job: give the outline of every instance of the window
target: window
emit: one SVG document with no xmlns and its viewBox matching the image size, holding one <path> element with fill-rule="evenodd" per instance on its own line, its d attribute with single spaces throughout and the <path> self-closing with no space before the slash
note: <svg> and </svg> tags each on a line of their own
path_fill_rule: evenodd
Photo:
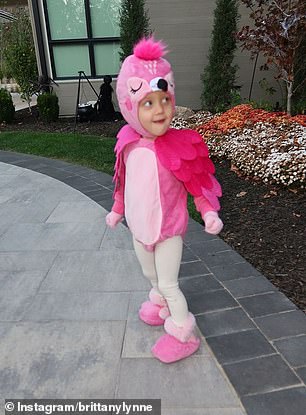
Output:
<svg viewBox="0 0 306 415">
<path fill-rule="evenodd" d="M 45 13 L 52 69 L 54 78 L 59 79 L 71 79 L 78 78 L 78 71 L 84 71 L 89 78 L 99 78 L 105 75 L 110 75 L 115 76 L 119 71 L 119 8 L 122 0 L 43 0 Z"/>
</svg>

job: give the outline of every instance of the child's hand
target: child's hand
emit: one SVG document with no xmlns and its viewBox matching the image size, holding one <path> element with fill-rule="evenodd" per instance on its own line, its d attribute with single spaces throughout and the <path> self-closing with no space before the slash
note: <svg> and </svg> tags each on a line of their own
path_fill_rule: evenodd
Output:
<svg viewBox="0 0 306 415">
<path fill-rule="evenodd" d="M 111 211 L 106 217 L 106 223 L 110 228 L 114 228 L 118 223 L 122 221 L 123 217 L 124 216 L 113 211 Z"/>
<path fill-rule="evenodd" d="M 217 212 L 213 211 L 208 211 L 203 217 L 203 218 L 205 225 L 205 231 L 210 234 L 216 235 L 220 233 L 223 227 L 223 223 L 219 217 Z"/>
</svg>

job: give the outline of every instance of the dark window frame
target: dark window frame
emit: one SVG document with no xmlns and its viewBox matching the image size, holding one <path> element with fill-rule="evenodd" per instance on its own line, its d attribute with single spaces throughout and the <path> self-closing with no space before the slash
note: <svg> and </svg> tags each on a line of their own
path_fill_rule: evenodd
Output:
<svg viewBox="0 0 306 415">
<path fill-rule="evenodd" d="M 113 74 L 106 73 L 104 74 L 96 74 L 96 70 L 94 50 L 94 45 L 99 44 L 119 43 L 121 37 L 113 37 L 93 38 L 92 33 L 92 26 L 89 0 L 84 0 L 85 15 L 86 21 L 87 38 L 66 39 L 58 40 L 52 40 L 49 19 L 48 9 L 47 4 L 47 0 L 43 0 L 43 6 L 45 17 L 46 26 L 50 58 L 52 72 L 54 80 L 77 80 L 79 75 L 77 74 L 74 76 L 57 76 L 53 51 L 53 46 L 60 45 L 87 45 L 89 53 L 89 61 L 91 73 L 85 75 L 90 79 L 101 79 L 106 75 L 110 75 L 115 79 L 119 73 Z"/>
</svg>

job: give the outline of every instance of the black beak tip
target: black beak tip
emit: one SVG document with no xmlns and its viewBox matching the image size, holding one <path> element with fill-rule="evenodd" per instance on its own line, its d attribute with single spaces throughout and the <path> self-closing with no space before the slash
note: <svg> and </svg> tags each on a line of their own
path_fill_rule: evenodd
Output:
<svg viewBox="0 0 306 415">
<path fill-rule="evenodd" d="M 157 83 L 157 87 L 161 90 L 165 92 L 169 91 L 168 90 L 168 82 L 164 79 L 159 79 Z"/>
</svg>

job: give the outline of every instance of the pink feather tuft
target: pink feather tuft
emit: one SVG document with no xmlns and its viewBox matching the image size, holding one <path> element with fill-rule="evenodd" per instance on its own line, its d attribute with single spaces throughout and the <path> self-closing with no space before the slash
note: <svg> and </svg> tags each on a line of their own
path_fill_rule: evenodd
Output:
<svg viewBox="0 0 306 415">
<path fill-rule="evenodd" d="M 136 57 L 145 60 L 156 60 L 162 57 L 167 53 L 166 49 L 166 45 L 161 41 L 155 41 L 154 37 L 153 36 L 149 38 L 144 38 L 137 43 L 134 47 L 133 52 Z"/>
</svg>

